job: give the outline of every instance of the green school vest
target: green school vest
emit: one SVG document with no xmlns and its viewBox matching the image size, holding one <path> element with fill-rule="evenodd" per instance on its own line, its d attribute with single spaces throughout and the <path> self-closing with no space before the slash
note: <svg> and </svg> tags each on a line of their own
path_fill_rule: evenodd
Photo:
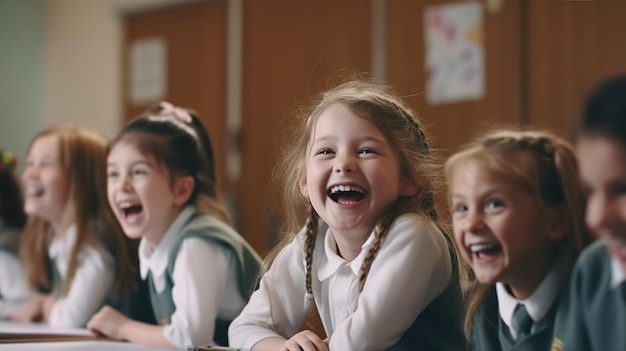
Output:
<svg viewBox="0 0 626 351">
<path fill-rule="evenodd" d="M 237 277 L 239 290 L 246 302 L 257 285 L 257 277 L 261 268 L 261 259 L 246 241 L 234 230 L 222 222 L 207 215 L 195 213 L 183 227 L 182 232 L 169 250 L 165 281 L 165 287 L 161 293 L 156 292 L 150 271 L 147 278 L 149 283 L 152 306 L 156 319 L 162 325 L 170 324 L 170 319 L 175 310 L 175 306 L 172 297 L 173 282 L 172 277 L 177 255 L 181 245 L 185 239 L 193 237 L 200 238 L 208 242 L 221 245 L 233 253 L 237 262 Z M 214 334 L 214 341 L 221 345 L 228 345 L 228 327 L 232 321 L 217 319 Z"/>
</svg>

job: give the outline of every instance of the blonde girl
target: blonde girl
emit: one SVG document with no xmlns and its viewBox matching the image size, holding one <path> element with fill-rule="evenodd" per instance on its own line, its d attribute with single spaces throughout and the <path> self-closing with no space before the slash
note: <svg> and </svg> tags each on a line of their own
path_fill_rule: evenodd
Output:
<svg viewBox="0 0 626 351">
<path fill-rule="evenodd" d="M 30 287 L 39 294 L 11 312 L 10 319 L 26 321 L 45 321 L 51 325 L 81 327 L 109 299 L 122 304 L 126 303 L 137 287 L 137 263 L 129 250 L 130 246 L 106 201 L 106 186 L 104 172 L 107 140 L 99 134 L 83 127 L 65 125 L 48 128 L 37 135 L 30 145 L 22 178 L 25 191 L 24 209 L 30 218 L 22 236 L 21 255 Z"/>
<path fill-rule="evenodd" d="M 402 101 L 383 86 L 364 81 L 351 81 L 326 92 L 310 114 L 306 115 L 292 148 L 288 149 L 283 164 L 286 207 L 292 233 L 298 232 L 278 254 L 246 307 L 229 329 L 230 345 L 255 350 L 371 350 L 395 349 L 462 350 L 464 346 L 460 322 L 462 302 L 456 253 L 451 241 L 440 229 L 434 204 L 431 182 L 435 168 L 422 126 Z M 313 302 L 317 306 L 327 338 L 308 330 L 300 331 Z M 307 216 L 305 228 L 300 231 L 304 222 L 303 214 Z"/>
<path fill-rule="evenodd" d="M 499 130 L 481 136 L 448 159 L 445 169 L 449 190 L 454 236 L 461 255 L 472 268 L 476 279 L 474 288 L 469 298 L 465 320 L 465 329 L 476 350 L 549 350 L 554 320 L 560 302 L 566 293 L 569 273 L 578 253 L 591 240 L 583 222 L 584 195 L 580 186 L 576 159 L 572 147 L 562 139 L 548 132 L 532 131 Z"/>
</svg>

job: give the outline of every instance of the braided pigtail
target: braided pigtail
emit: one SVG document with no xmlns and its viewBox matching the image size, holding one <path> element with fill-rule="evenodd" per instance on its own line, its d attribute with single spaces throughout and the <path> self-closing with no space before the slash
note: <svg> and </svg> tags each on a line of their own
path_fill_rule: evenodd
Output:
<svg viewBox="0 0 626 351">
<path fill-rule="evenodd" d="M 359 293 L 363 290 L 366 280 L 372 264 L 389 232 L 394 220 L 398 217 L 398 212 L 392 209 L 392 210 L 386 212 L 380 220 L 379 220 L 374 232 L 375 237 L 371 247 L 368 252 L 361 266 L 359 277 Z"/>
<path fill-rule="evenodd" d="M 307 226 L 305 236 L 305 242 L 304 242 L 306 278 L 305 279 L 307 298 L 312 296 L 312 266 L 313 256 L 318 228 L 319 217 L 312 205 L 310 208 L 310 214 L 309 218 L 307 222 Z"/>
</svg>

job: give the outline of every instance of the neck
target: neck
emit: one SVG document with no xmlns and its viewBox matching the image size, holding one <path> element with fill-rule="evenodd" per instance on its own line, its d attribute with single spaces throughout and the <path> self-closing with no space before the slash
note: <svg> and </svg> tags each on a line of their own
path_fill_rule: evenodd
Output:
<svg viewBox="0 0 626 351">
<path fill-rule="evenodd" d="M 363 235 L 346 235 L 341 233 L 337 233 L 331 229 L 331 232 L 336 243 L 337 254 L 345 260 L 350 262 L 356 258 L 361 252 L 362 246 L 370 235 L 370 233 Z"/>
</svg>

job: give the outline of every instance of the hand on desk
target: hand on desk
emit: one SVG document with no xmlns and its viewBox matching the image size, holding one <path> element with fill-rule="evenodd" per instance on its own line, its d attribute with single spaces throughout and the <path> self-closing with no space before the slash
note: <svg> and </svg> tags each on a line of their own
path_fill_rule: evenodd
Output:
<svg viewBox="0 0 626 351">
<path fill-rule="evenodd" d="M 9 315 L 7 319 L 22 322 L 37 322 L 42 321 L 44 316 L 43 311 L 44 295 L 37 295 L 32 298 L 24 303 L 14 308 Z"/>
<path fill-rule="evenodd" d="M 313 332 L 309 330 L 305 330 L 296 334 L 285 342 L 281 348 L 281 351 L 329 351 L 328 346 L 328 338 L 322 340 L 318 335 Z"/>
<path fill-rule="evenodd" d="M 119 312 L 115 309 L 109 306 L 104 306 L 95 314 L 90 319 L 87 324 L 88 329 L 96 333 L 112 338 L 112 339 L 123 340 L 123 337 L 121 331 L 124 325 L 132 320 Z"/>
</svg>

